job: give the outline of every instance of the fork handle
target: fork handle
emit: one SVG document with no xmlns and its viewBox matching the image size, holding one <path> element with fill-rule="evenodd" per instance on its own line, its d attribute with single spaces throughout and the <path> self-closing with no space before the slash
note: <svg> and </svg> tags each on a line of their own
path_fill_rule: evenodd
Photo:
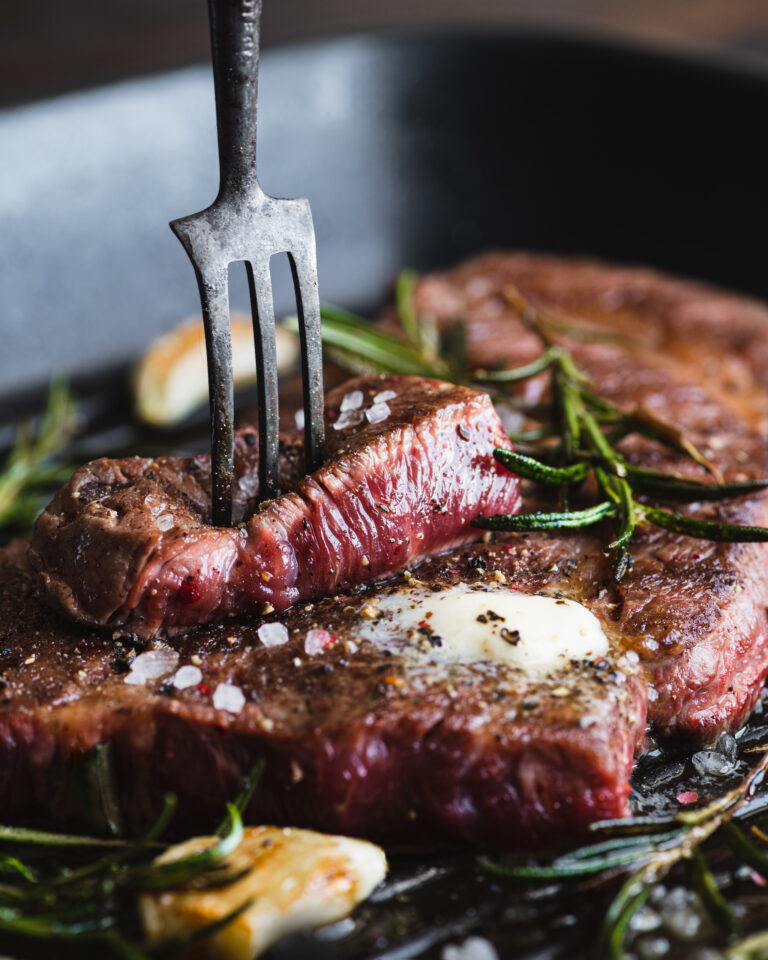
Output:
<svg viewBox="0 0 768 960">
<path fill-rule="evenodd" d="M 256 170 L 257 90 L 262 0 L 208 0 L 217 121 L 220 171 L 219 196 L 250 195 L 260 192 Z"/>
</svg>

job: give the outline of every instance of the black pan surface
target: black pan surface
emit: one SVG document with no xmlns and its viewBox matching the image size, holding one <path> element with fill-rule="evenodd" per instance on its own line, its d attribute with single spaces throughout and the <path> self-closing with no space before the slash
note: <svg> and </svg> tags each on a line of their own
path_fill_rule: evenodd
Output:
<svg viewBox="0 0 768 960">
<path fill-rule="evenodd" d="M 768 111 L 768 76 L 743 69 L 588 39 L 532 35 L 356 37 L 279 50 L 265 55 L 261 81 L 260 164 L 264 188 L 278 195 L 308 195 L 317 224 L 322 298 L 366 311 L 382 304 L 395 272 L 406 264 L 424 271 L 494 246 L 592 254 L 618 261 L 643 263 L 768 297 L 767 243 L 762 213 L 768 206 L 768 145 L 762 126 Z M 0 113 L 0 423 L 9 424 L 38 401 L 52 371 L 75 374 L 87 425 L 73 456 L 84 458 L 110 452 L 204 448 L 206 441 L 202 417 L 171 437 L 141 432 L 129 419 L 125 367 L 151 338 L 198 308 L 191 270 L 166 221 L 206 205 L 215 193 L 216 164 L 212 90 L 207 68 L 201 67 Z M 615 885 L 501 886 L 478 874 L 472 853 L 413 851 L 393 854 L 391 880 L 351 921 L 285 941 L 269 952 L 271 960 L 442 957 L 446 946 L 480 933 L 495 944 L 500 958 L 586 958 Z M 656 752 L 644 760 L 636 777 L 636 807 L 647 811 L 672 805 L 679 790 L 717 795 L 728 783 L 697 778 L 687 756 Z M 715 929 L 702 922 L 694 933 L 664 921 L 632 936 L 635 956 L 703 957 L 700 944 L 717 942 Z M 749 874 L 732 872 L 721 848 L 712 857 L 744 912 L 746 930 L 766 917 L 768 900 Z M 743 751 L 768 740 L 768 725 L 760 710 L 739 743 Z M 682 880 L 675 876 L 658 898 L 659 916 L 664 903 Z M 245 306 L 246 293 L 236 280 L 234 306 Z M 278 312 L 291 308 L 278 285 Z M 754 754 L 743 753 L 737 776 Z"/>
</svg>

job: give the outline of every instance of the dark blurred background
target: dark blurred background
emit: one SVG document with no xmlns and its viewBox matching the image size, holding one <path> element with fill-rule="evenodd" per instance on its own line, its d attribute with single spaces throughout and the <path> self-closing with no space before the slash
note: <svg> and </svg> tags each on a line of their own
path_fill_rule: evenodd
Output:
<svg viewBox="0 0 768 960">
<path fill-rule="evenodd" d="M 364 312 L 379 309 L 399 268 L 434 269 L 493 246 L 600 256 L 702 278 L 768 299 L 764 212 L 768 204 L 768 147 L 761 132 L 768 112 L 768 0 L 264 0 L 263 36 L 268 52 L 261 66 L 259 167 L 265 189 L 276 196 L 310 196 L 316 229 L 323 298 Z M 46 384 L 53 369 L 82 376 L 127 365 L 159 334 L 199 311 L 197 290 L 187 258 L 168 228 L 168 220 L 201 208 L 215 196 L 217 163 L 206 0 L 0 0 L 0 107 L 0 173 L 0 421 L 3 396 Z M 279 316 L 296 308 L 283 257 L 274 303 Z M 242 270 L 232 286 L 232 306 L 243 310 L 249 303 Z M 46 99 L 89 87 L 88 93 Z M 302 38 L 324 42 L 291 46 Z"/>
<path fill-rule="evenodd" d="M 713 49 L 718 52 L 768 58 L 768 0 L 524 0 L 289 0 L 266 0 L 263 22 L 264 44 L 269 46 L 309 36 L 427 22 L 436 29 L 460 23 L 544 26 L 592 32 L 601 31 L 660 44 Z M 0 31 L 0 104 L 11 104 L 135 75 L 198 62 L 208 56 L 206 0 L 38 0 L 34 3 L 4 1 Z"/>
</svg>

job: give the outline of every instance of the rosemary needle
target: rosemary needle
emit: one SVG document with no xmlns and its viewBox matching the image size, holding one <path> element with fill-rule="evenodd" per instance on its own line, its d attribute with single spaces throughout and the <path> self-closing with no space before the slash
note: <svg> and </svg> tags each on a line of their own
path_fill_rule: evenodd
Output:
<svg viewBox="0 0 768 960">
<path fill-rule="evenodd" d="M 511 531 L 555 530 L 560 529 L 579 528 L 594 524 L 606 518 L 615 516 L 616 508 L 610 501 L 604 501 L 592 507 L 580 511 L 544 512 L 521 514 L 504 514 L 477 518 L 472 525 L 481 529 Z"/>
<path fill-rule="evenodd" d="M 715 542 L 768 542 L 768 528 L 708 521 L 672 513 L 649 506 L 642 506 L 642 513 L 645 519 L 659 527 L 678 533 Z"/>
<path fill-rule="evenodd" d="M 0 527 L 29 525 L 43 504 L 41 488 L 64 482 L 71 471 L 65 466 L 55 464 L 54 460 L 73 436 L 76 424 L 75 406 L 64 380 L 54 378 L 50 385 L 46 407 L 36 432 L 28 425 L 21 426 L 15 443 L 0 474 Z"/>
<path fill-rule="evenodd" d="M 552 347 L 545 350 L 540 356 L 524 366 L 506 369 L 501 369 L 493 371 L 475 370 L 473 374 L 475 380 L 481 383 L 508 383 L 528 379 L 550 368 L 554 360 L 560 356 L 562 351 L 559 347 Z"/>
<path fill-rule="evenodd" d="M 235 802 L 227 806 L 227 816 L 208 847 L 175 860 L 155 860 L 158 842 L 176 808 L 176 799 L 168 796 L 157 819 L 137 841 L 108 841 L 19 828 L 0 827 L 0 839 L 20 850 L 39 848 L 33 866 L 24 862 L 27 854 L 0 855 L 0 940 L 5 936 L 23 945 L 71 943 L 91 955 L 139 960 L 177 953 L 200 938 L 212 935 L 250 906 L 249 900 L 222 918 L 196 930 L 149 947 L 135 941 L 133 904 L 137 892 L 176 889 L 202 889 L 234 882 L 246 872 L 229 869 L 226 858 L 237 848 L 244 833 L 239 809 L 248 805 L 264 765 L 259 762 L 250 772 Z M 73 850 L 76 858 L 74 867 L 63 866 L 58 858 L 66 856 Z M 56 849 L 56 860 L 48 852 Z"/>
<path fill-rule="evenodd" d="M 768 488 L 768 480 L 762 479 L 751 481 L 706 484 L 698 481 L 681 478 L 625 462 L 626 475 L 631 479 L 631 486 L 640 493 L 668 500 L 693 501 L 712 501 L 732 498 L 761 491 Z"/>
<path fill-rule="evenodd" d="M 494 456 L 501 464 L 524 478 L 546 484 L 555 485 L 566 483 L 577 483 L 584 479 L 591 470 L 591 464 L 585 461 L 563 468 L 551 467 L 532 457 L 526 456 L 510 450 L 495 449 Z"/>
</svg>

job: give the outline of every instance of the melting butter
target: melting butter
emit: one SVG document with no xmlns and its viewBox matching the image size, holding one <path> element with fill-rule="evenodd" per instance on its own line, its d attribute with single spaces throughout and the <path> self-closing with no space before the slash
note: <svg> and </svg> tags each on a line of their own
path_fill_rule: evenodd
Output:
<svg viewBox="0 0 768 960">
<path fill-rule="evenodd" d="M 566 667 L 572 659 L 594 659 L 605 656 L 609 651 L 608 641 L 599 621 L 586 607 L 575 601 L 540 595 L 524 595 L 508 588 L 483 587 L 479 589 L 466 584 L 459 584 L 437 593 L 417 589 L 380 598 L 374 607 L 380 612 L 377 619 L 362 621 L 360 635 L 372 641 L 410 637 L 419 641 L 419 648 L 428 649 L 429 655 L 441 660 L 490 661 L 507 664 L 539 677 Z"/>
</svg>

